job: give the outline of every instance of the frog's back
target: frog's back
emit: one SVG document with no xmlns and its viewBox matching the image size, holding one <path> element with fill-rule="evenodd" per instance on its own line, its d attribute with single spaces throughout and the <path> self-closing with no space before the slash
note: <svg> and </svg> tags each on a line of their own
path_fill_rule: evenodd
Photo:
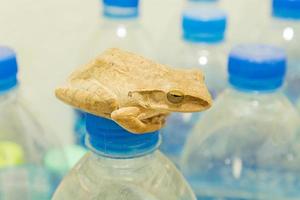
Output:
<svg viewBox="0 0 300 200">
<path fill-rule="evenodd" d="M 93 61 L 75 74 L 73 74 L 71 78 L 72 80 L 79 79 L 92 79 L 96 80 L 107 88 L 111 91 L 119 93 L 128 93 L 128 91 L 143 88 L 148 88 L 154 85 L 160 77 L 164 77 L 170 70 L 163 66 L 152 61 L 131 53 L 117 49 L 109 49 L 99 56 Z"/>
</svg>

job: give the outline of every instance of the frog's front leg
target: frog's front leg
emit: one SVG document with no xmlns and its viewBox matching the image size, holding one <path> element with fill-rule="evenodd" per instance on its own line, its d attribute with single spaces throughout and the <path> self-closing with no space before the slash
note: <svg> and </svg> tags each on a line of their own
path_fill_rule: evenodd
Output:
<svg viewBox="0 0 300 200">
<path fill-rule="evenodd" d="M 125 107 L 117 110 L 111 113 L 111 119 L 130 132 L 138 134 L 152 132 L 158 130 L 162 128 L 165 122 L 164 117 L 160 116 L 157 118 L 154 117 L 153 119 L 160 119 L 158 120 L 149 120 L 145 119 L 145 113 L 146 111 L 138 107 Z"/>
</svg>

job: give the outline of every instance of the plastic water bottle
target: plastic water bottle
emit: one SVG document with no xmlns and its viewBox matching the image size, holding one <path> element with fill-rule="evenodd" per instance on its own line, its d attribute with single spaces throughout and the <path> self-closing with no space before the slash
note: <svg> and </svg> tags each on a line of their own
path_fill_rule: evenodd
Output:
<svg viewBox="0 0 300 200">
<path fill-rule="evenodd" d="M 228 17 L 230 21 L 227 34 L 227 37 L 230 41 L 230 45 L 236 45 L 246 43 L 266 43 L 265 37 L 261 39 L 261 33 L 269 19 L 270 8 L 269 4 L 270 0 L 249 0 L 229 1 L 223 0 L 225 1 L 220 1 L 220 7 L 226 10 L 229 16 Z"/>
<path fill-rule="evenodd" d="M 266 38 L 266 41 L 271 42 L 274 44 L 279 45 L 285 49 L 288 55 L 288 62 L 287 83 L 285 91 L 287 95 L 293 103 L 297 103 L 297 101 L 300 101 L 300 92 L 299 88 L 300 82 L 300 23 L 300 0 L 272 0 L 272 19 L 267 31 L 263 33 L 262 38 Z"/>
<path fill-rule="evenodd" d="M 226 15 L 222 10 L 215 8 L 198 9 L 186 9 L 183 14 L 182 23 L 182 35 L 181 42 L 173 54 L 171 53 L 165 59 L 164 63 L 185 68 L 198 68 L 204 71 L 206 83 L 213 97 L 216 97 L 226 86 L 226 48 L 227 46 L 225 41 L 226 23 Z M 166 128 L 162 131 L 163 139 L 161 149 L 165 154 L 171 158 L 174 162 L 178 164 L 182 149 L 188 135 L 196 122 L 200 116 L 200 114 L 182 113 L 175 113 L 170 116 Z"/>
<path fill-rule="evenodd" d="M 19 98 L 17 75 L 17 64 L 16 55 L 14 51 L 8 47 L 0 46 L 0 200 L 41 200 L 50 199 L 59 178 L 55 173 L 48 169 L 44 162 L 44 158 L 50 148 L 54 147 L 54 141 L 46 137 L 43 131 L 24 104 L 24 102 Z"/>
<path fill-rule="evenodd" d="M 153 49 L 153 43 L 150 35 L 140 23 L 139 18 L 139 0 L 103 0 L 102 20 L 99 27 L 89 38 L 83 46 L 81 54 L 81 63 L 84 63 L 88 60 L 90 60 L 95 57 L 101 52 L 109 48 L 117 47 L 132 52 L 140 54 L 149 58 L 154 58 Z M 76 119 L 74 127 L 76 144 L 84 145 L 85 125 L 84 113 L 80 111 L 75 111 L 75 119 Z"/>
<path fill-rule="evenodd" d="M 182 159 L 182 169 L 199 199 L 249 200 L 274 199 L 280 199 L 291 200 L 300 199 L 300 160 L 299 131 L 300 119 L 297 112 L 292 104 L 282 92 L 281 87 L 283 83 L 286 69 L 286 56 L 283 50 L 276 47 L 260 45 L 243 45 L 235 47 L 231 52 L 229 59 L 229 81 L 231 88 L 226 89 L 216 100 L 212 109 L 205 113 L 194 129 L 185 146 Z"/>
<path fill-rule="evenodd" d="M 113 121 L 89 114 L 86 115 L 87 138 L 87 145 L 90 150 L 64 179 L 54 195 L 53 200 L 62 200 L 66 199 L 79 200 L 105 199 L 106 200 L 194 200 L 195 196 L 181 174 L 177 170 L 173 164 L 162 154 L 157 149 L 160 142 L 159 132 L 155 132 L 141 135 L 137 135 L 127 132 Z"/>
<path fill-rule="evenodd" d="M 139 18 L 139 0 L 103 0 L 102 20 L 100 25 L 98 29 L 90 37 L 86 44 L 82 50 L 83 51 L 81 56 L 83 60 L 82 61 L 90 60 L 98 55 L 106 49 L 115 47 L 141 54 L 147 57 L 153 57 L 153 45 L 150 34 L 148 33 L 140 23 Z M 82 55 L 86 55 L 85 57 Z"/>
<path fill-rule="evenodd" d="M 182 32 L 181 28 L 182 18 L 181 14 L 183 10 L 190 9 L 207 9 L 216 8 L 218 5 L 219 0 L 185 0 L 183 5 L 178 8 L 175 10 L 171 10 L 168 12 L 173 12 L 172 15 L 168 16 L 168 22 L 166 27 L 163 33 L 159 43 L 159 53 L 160 51 L 158 58 L 161 62 L 166 62 L 166 60 L 170 60 L 170 58 L 168 59 L 165 58 L 170 56 L 170 46 L 173 47 L 177 47 L 182 42 L 178 39 L 182 36 L 181 32 Z"/>
</svg>

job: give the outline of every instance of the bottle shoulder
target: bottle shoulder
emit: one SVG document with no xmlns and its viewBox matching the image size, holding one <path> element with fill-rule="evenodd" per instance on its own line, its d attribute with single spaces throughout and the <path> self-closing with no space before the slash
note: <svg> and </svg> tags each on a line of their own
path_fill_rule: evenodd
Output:
<svg viewBox="0 0 300 200">
<path fill-rule="evenodd" d="M 131 160 L 109 160 L 95 157 L 93 153 L 88 153 L 74 168 L 70 173 L 63 181 L 61 185 L 61 193 L 65 193 L 69 189 L 62 189 L 69 187 L 80 187 L 81 192 L 85 192 L 83 188 L 89 188 L 86 195 L 89 196 L 93 193 L 104 195 L 108 188 L 123 188 L 135 194 L 141 193 L 145 194 L 149 193 L 153 194 L 153 198 L 149 196 L 149 200 L 156 199 L 160 200 L 165 199 L 175 200 L 186 199 L 194 200 L 193 194 L 185 181 L 174 165 L 164 156 L 158 151 L 149 157 L 141 158 Z M 164 187 L 164 191 L 160 189 Z M 179 187 L 181 191 L 177 191 Z"/>
<path fill-rule="evenodd" d="M 173 44 L 173 51 L 168 50 L 162 53 L 161 57 L 161 61 L 164 63 L 175 66 L 185 68 L 199 68 L 203 70 L 208 70 L 216 68 L 226 68 L 226 56 L 228 53 L 228 49 L 225 43 L 215 44 L 211 45 L 201 44 L 202 43 L 197 44 L 189 43 L 181 40 Z"/>
<path fill-rule="evenodd" d="M 221 113 L 226 113 L 233 117 L 246 117 L 252 115 L 260 115 L 264 116 L 268 115 L 272 115 L 280 113 L 284 114 L 296 119 L 300 119 L 296 109 L 288 99 L 281 91 L 275 92 L 265 93 L 245 92 L 241 92 L 231 88 L 226 90 L 216 99 L 212 108 L 207 115 L 209 116 L 210 113 L 218 112 Z"/>
<path fill-rule="evenodd" d="M 300 41 L 300 21 L 298 20 L 284 20 L 276 19 L 276 18 L 269 21 L 261 32 L 261 39 L 265 39 L 264 40 L 263 42 L 284 47 L 291 59 L 296 58 L 297 54 L 299 58 L 299 45 L 298 45 Z"/>
<path fill-rule="evenodd" d="M 300 130 L 299 128 L 300 120 L 298 112 L 283 94 L 278 93 L 261 95 L 255 94 L 250 95 L 242 94 L 226 90 L 216 101 L 212 109 L 206 113 L 198 122 L 189 139 L 183 153 L 183 164 L 188 167 L 192 158 L 198 158 L 198 160 L 215 159 L 223 165 L 227 159 L 230 159 L 236 156 L 240 157 L 243 161 L 245 165 L 248 165 L 247 160 L 251 161 L 253 165 L 261 167 L 269 167 L 275 164 L 282 163 L 282 169 L 297 169 L 296 164 L 300 162 L 299 160 L 295 159 L 286 166 L 286 159 L 289 154 L 297 153 Z M 199 162 L 194 165 L 203 164 L 203 162 Z"/>
</svg>

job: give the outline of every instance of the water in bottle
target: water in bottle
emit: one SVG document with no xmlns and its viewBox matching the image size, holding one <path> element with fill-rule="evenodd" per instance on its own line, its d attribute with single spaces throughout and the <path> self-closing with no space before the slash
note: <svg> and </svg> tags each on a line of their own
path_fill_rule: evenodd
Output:
<svg viewBox="0 0 300 200">
<path fill-rule="evenodd" d="M 285 92 L 291 101 L 296 104 L 300 102 L 300 92 L 299 88 L 300 82 L 300 22 L 300 0 L 272 0 L 272 18 L 269 24 L 266 28 L 266 31 L 263 32 L 261 36 L 262 40 L 264 38 L 266 42 L 270 43 L 275 44 L 282 47 L 286 50 L 288 57 L 287 83 L 286 85 Z"/>
<path fill-rule="evenodd" d="M 181 41 L 175 50 L 170 52 L 169 55 L 161 59 L 164 63 L 175 66 L 186 68 L 198 68 L 204 71 L 206 83 L 211 93 L 215 98 L 226 86 L 226 52 L 227 46 L 225 41 L 226 23 L 226 15 L 224 11 L 216 8 L 198 9 L 187 9 L 183 12 L 182 25 L 182 37 L 177 39 Z M 160 149 L 177 164 L 178 164 L 182 149 L 188 135 L 196 122 L 199 118 L 201 114 L 183 113 L 174 113 L 169 117 L 167 125 L 162 131 L 163 141 Z"/>
<path fill-rule="evenodd" d="M 182 159 L 182 169 L 199 199 L 249 200 L 278 199 L 292 200 L 300 199 L 300 148 L 299 144 L 300 134 L 299 128 L 300 120 L 298 113 L 281 89 L 283 84 L 286 70 L 286 54 L 281 48 L 263 45 L 241 45 L 234 48 L 230 54 L 228 67 L 230 88 L 226 89 L 216 100 L 212 109 L 204 114 L 193 130 L 184 148 Z"/>
<path fill-rule="evenodd" d="M 143 55 L 149 58 L 154 58 L 153 49 L 153 42 L 151 36 L 141 24 L 139 20 L 140 16 L 139 5 L 139 0 L 103 0 L 102 20 L 100 26 L 89 38 L 83 46 L 80 56 L 80 63 L 84 63 L 86 60 L 90 60 L 95 57 L 101 52 L 109 48 L 119 48 Z M 84 145 L 85 125 L 84 113 L 80 111 L 75 111 L 75 125 L 74 123 L 75 139 L 77 144 Z"/>
<path fill-rule="evenodd" d="M 51 195 L 54 190 L 59 179 L 61 178 L 45 165 L 44 158 L 50 148 L 54 147 L 53 137 L 48 139 L 44 131 L 33 117 L 32 113 L 26 108 L 25 101 L 21 99 L 19 95 L 17 75 L 17 64 L 16 55 L 14 51 L 8 47 L 0 46 L 0 121 L 0 200 L 17 200 L 21 199 L 28 200 L 43 200 L 50 199 Z M 61 152 L 60 157 L 64 156 Z"/>
<path fill-rule="evenodd" d="M 166 157 L 157 150 L 160 142 L 160 136 L 158 132 L 136 135 L 126 131 L 114 122 L 88 113 L 86 116 L 87 140 L 87 146 L 90 150 L 70 172 L 64 179 L 58 188 L 52 200 L 62 200 L 66 199 L 81 200 L 83 199 L 90 200 L 94 199 L 117 200 L 194 200 L 195 197 L 189 186 L 175 167 Z"/>
</svg>

